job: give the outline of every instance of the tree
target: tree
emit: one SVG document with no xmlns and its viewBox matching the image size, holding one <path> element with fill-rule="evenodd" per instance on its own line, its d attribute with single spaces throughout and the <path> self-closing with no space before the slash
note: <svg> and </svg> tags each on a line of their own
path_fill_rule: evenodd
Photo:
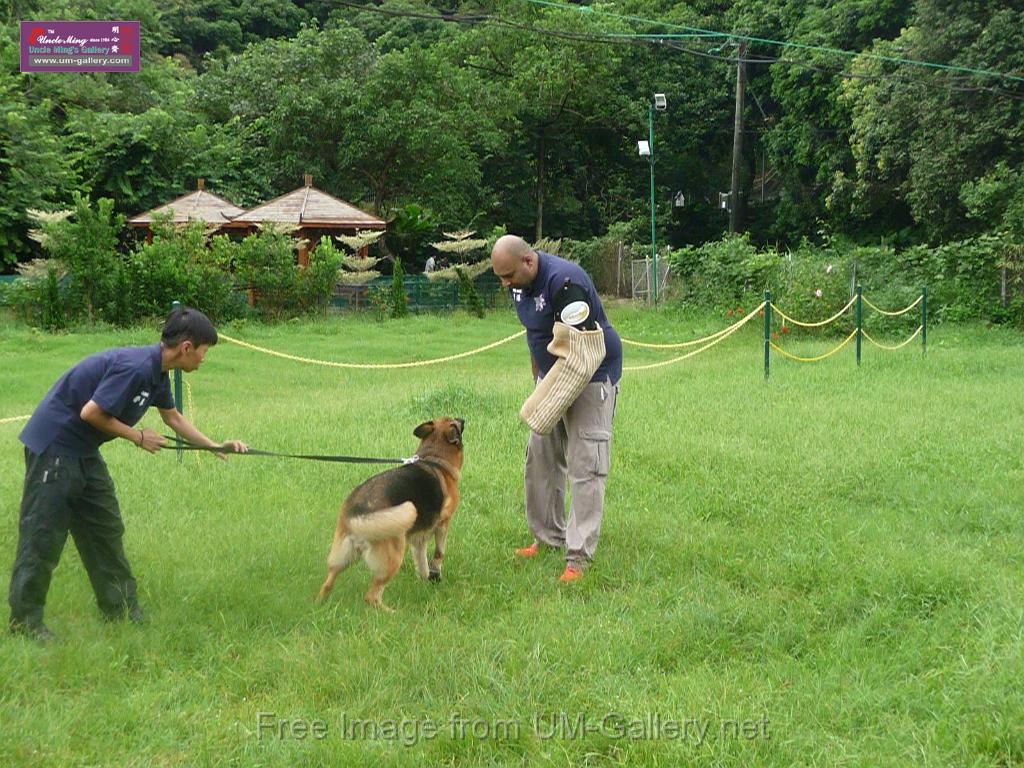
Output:
<svg viewBox="0 0 1024 768">
<path fill-rule="evenodd" d="M 290 0 L 201 0 L 197 2 L 172 4 L 163 14 L 163 19 L 173 34 L 175 42 L 164 47 L 164 53 L 183 53 L 196 61 L 205 53 L 217 51 L 239 51 L 245 44 L 269 38 L 291 37 L 310 19 L 308 12 Z"/>
<path fill-rule="evenodd" d="M 336 139 L 338 165 L 364 181 L 371 193 L 373 211 L 380 216 L 410 201 L 425 207 L 445 211 L 449 220 L 467 220 L 477 212 L 483 195 L 482 156 L 497 143 L 493 120 L 485 105 L 480 104 L 478 82 L 468 71 L 454 67 L 442 56 L 442 51 L 414 48 L 382 54 L 359 81 L 354 98 L 341 109 L 341 133 Z"/>
<path fill-rule="evenodd" d="M 70 217 L 52 217 L 43 219 L 42 244 L 47 253 L 62 264 L 70 274 L 75 289 L 83 300 L 87 318 L 90 323 L 96 319 L 96 311 L 113 297 L 114 281 L 119 272 L 119 263 L 116 251 L 119 233 L 124 223 L 124 217 L 115 214 L 113 201 L 108 198 L 98 199 L 94 208 L 88 199 L 76 192 L 73 196 L 73 212 Z"/>
<path fill-rule="evenodd" d="M 1000 158 L 1016 166 L 1023 159 L 1024 111 L 1021 101 L 1001 92 L 1008 85 L 988 76 L 927 70 L 864 58 L 857 61 L 853 71 L 859 78 L 848 81 L 845 95 L 851 110 L 856 173 L 852 183 L 852 214 L 861 221 L 879 220 L 890 229 L 900 225 L 890 212 L 908 211 L 910 223 L 919 236 L 935 243 L 961 236 L 971 229 L 959 192 L 963 185 L 986 174 Z M 891 43 L 875 43 L 872 53 L 937 62 L 947 65 L 1011 71 L 1024 70 L 1024 49 L 1020 48 L 1018 31 L 1024 23 L 1024 9 L 989 0 L 964 5 L 937 0 L 917 0 L 914 22 Z"/>
<path fill-rule="evenodd" d="M 208 68 L 196 85 L 195 105 L 211 124 L 230 124 L 239 142 L 239 168 L 262 169 L 259 176 L 250 176 L 249 192 L 257 199 L 266 199 L 293 187 L 305 172 L 311 173 L 318 187 L 358 204 L 367 197 L 367 186 L 337 162 L 337 147 L 344 138 L 345 110 L 355 97 L 358 77 L 374 62 L 375 53 L 360 33 L 348 25 L 321 30 L 313 26 L 303 28 L 294 38 L 269 40 L 247 46 L 240 55 L 222 61 L 207 59 Z"/>
<path fill-rule="evenodd" d="M 408 204 L 397 210 L 388 225 L 387 243 L 397 258 L 403 258 L 418 269 L 422 268 L 426 258 L 428 240 L 436 235 L 438 223 L 430 212 L 414 204 Z"/>
<path fill-rule="evenodd" d="M 565 229 L 565 222 L 588 215 L 586 202 L 601 186 L 597 179 L 605 175 L 597 168 L 611 151 L 618 158 L 632 157 L 632 140 L 623 137 L 623 125 L 639 125 L 646 116 L 646 104 L 631 98 L 623 80 L 622 55 L 618 46 L 527 33 L 510 27 L 488 26 L 467 33 L 460 42 L 467 65 L 487 75 L 491 100 L 510 128 L 503 151 L 492 156 L 485 166 L 485 175 L 502 188 L 501 206 L 513 231 L 532 229 L 539 240 L 549 219 L 558 231 Z M 516 4 L 502 5 L 501 14 L 524 26 L 553 27 L 569 35 L 584 37 L 607 30 L 600 23 L 566 11 L 525 9 Z"/>
<path fill-rule="evenodd" d="M 384 231 L 357 232 L 353 235 L 339 235 L 335 238 L 344 245 L 350 252 L 341 259 L 342 270 L 339 275 L 339 279 L 344 283 L 355 284 L 365 283 L 381 275 L 380 271 L 372 269 L 380 259 L 369 257 L 363 257 L 359 255 L 362 251 L 378 241 L 384 235 Z M 320 247 L 324 247 L 330 243 L 330 239 L 323 237 Z"/>
</svg>

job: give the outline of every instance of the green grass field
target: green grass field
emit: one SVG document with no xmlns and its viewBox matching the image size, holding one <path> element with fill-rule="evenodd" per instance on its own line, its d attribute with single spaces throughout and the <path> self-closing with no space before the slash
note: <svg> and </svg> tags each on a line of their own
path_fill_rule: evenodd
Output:
<svg viewBox="0 0 1024 768">
<path fill-rule="evenodd" d="M 213 438 L 237 437 L 268 451 L 410 455 L 416 423 L 441 414 L 466 418 L 466 464 L 441 585 L 419 583 L 408 559 L 384 595 L 395 614 L 376 613 L 361 602 L 369 574 L 361 562 L 342 575 L 328 603 L 314 605 L 340 501 L 372 468 L 258 457 L 151 456 L 120 440 L 105 449 L 127 524 L 126 544 L 149 620 L 147 627 L 102 624 L 77 554 L 70 540 L 51 587 L 46 621 L 62 641 L 49 647 L 0 636 L 0 766 L 437 766 L 441 765 L 1012 766 L 1024 764 L 1024 409 L 1024 336 L 977 326 L 931 328 L 926 356 L 917 344 L 893 354 L 866 346 L 859 370 L 850 347 L 821 364 L 803 365 L 774 358 L 770 381 L 763 378 L 758 322 L 691 361 L 623 376 L 599 557 L 582 584 L 560 585 L 557 554 L 514 563 L 511 548 L 526 543 L 521 474 L 527 432 L 516 414 L 531 385 L 523 340 L 444 366 L 382 372 L 348 371 L 297 364 L 222 343 L 210 352 L 201 371 L 190 375 L 197 424 Z M 243 323 L 223 330 L 254 343 L 308 357 L 355 362 L 401 361 L 460 353 L 518 330 L 511 311 L 479 321 L 462 315 L 383 322 L 354 317 L 270 327 Z M 108 346 L 154 342 L 156 329 L 50 336 L 0 324 L 0 418 L 28 414 L 56 377 L 79 358 Z M 624 337 L 648 341 L 681 341 L 723 327 L 723 319 L 615 306 L 609 313 Z M 18 423 L 0 426 L 0 568 L 13 562 L 23 469 Z M 784 342 L 807 356 L 834 343 L 792 338 Z M 626 348 L 629 365 L 673 356 Z M 143 423 L 162 427 L 154 411 Z"/>
</svg>

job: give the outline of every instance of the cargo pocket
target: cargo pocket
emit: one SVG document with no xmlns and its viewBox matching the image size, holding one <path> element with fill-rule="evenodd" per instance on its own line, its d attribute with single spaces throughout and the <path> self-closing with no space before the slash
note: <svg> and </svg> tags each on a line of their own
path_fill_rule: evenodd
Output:
<svg viewBox="0 0 1024 768">
<path fill-rule="evenodd" d="M 606 477 L 610 466 L 609 442 L 611 434 L 609 430 L 592 429 L 590 430 L 581 430 L 581 441 L 585 458 L 586 469 L 595 476 Z"/>
</svg>

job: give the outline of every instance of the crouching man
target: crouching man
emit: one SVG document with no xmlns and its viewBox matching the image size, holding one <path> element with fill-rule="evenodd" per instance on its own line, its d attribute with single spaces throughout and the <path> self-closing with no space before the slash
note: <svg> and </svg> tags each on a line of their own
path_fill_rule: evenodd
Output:
<svg viewBox="0 0 1024 768">
<path fill-rule="evenodd" d="M 153 346 L 114 348 L 86 358 L 64 373 L 40 402 L 21 434 L 26 468 L 19 523 L 19 537 L 9 591 L 10 631 L 45 642 L 54 638 L 42 620 L 49 585 L 69 532 L 78 550 L 104 617 L 110 620 L 128 619 L 141 624 L 144 615 L 137 601 L 136 584 L 122 545 L 124 529 L 114 485 L 99 449 L 104 443 L 120 437 L 149 453 L 157 453 L 167 441 L 154 430 L 134 428 L 150 406 L 156 406 L 165 424 L 186 440 L 205 446 L 246 453 L 248 447 L 237 439 L 214 444 L 174 408 L 168 370 L 196 371 L 219 337 L 209 319 L 198 310 L 181 307 L 171 312 L 164 323 L 160 343 Z"/>
</svg>

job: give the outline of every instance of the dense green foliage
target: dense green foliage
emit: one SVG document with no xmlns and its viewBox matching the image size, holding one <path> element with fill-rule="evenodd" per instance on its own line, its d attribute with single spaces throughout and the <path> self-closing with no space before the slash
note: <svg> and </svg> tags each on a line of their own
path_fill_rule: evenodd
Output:
<svg viewBox="0 0 1024 768">
<path fill-rule="evenodd" d="M 94 209 L 79 197 L 77 210 L 69 218 L 43 224 L 43 249 L 50 258 L 48 269 L 25 269 L 23 276 L 6 287 L 0 299 L 28 323 L 50 329 L 62 328 L 70 322 L 99 320 L 122 326 L 166 313 L 174 301 L 202 308 L 215 322 L 245 316 L 275 320 L 325 311 L 336 282 L 342 255 L 330 242 L 311 251 L 308 268 L 300 268 L 294 257 L 295 243 L 290 234 L 267 227 L 239 241 L 220 234 L 210 239 L 201 222 L 179 228 L 160 218 L 154 221 L 152 243 L 140 242 L 122 253 L 115 245 L 119 222 L 111 215 L 111 201 L 103 197 Z M 58 268 L 65 277 L 57 281 Z"/>
<path fill-rule="evenodd" d="M 132 215 L 175 198 L 202 176 L 212 190 L 245 207 L 294 188 L 309 171 L 320 188 L 389 217 L 413 204 L 429 212 L 443 228 L 506 226 L 533 239 L 545 235 L 585 241 L 647 213 L 648 165 L 636 152 L 635 140 L 648 137 L 647 106 L 654 91 L 666 93 L 669 109 L 654 114 L 658 226 L 663 240 L 677 246 L 717 239 L 727 224 L 716 197 L 729 186 L 736 49 L 723 38 L 627 39 L 622 35 L 679 32 L 682 25 L 784 41 L 806 47 L 753 43 L 748 48 L 745 146 L 741 161 L 747 228 L 754 243 L 792 245 L 823 232 L 860 243 L 937 244 L 1021 227 L 1024 90 L 1020 81 L 897 63 L 884 56 L 1022 74 L 1024 11 L 1018 4 L 929 0 L 698 3 L 634 0 L 589 13 L 514 0 L 439 6 L 424 0 L 387 0 L 379 4 L 232 0 L 174 3 L 164 0 L 28 0 L 7 6 L 8 22 L 0 31 L 0 258 L 8 265 L 35 256 L 27 210 L 74 207 L 75 194 L 113 200 L 113 215 Z M 23 75 L 18 70 L 18 18 L 138 18 L 142 24 L 143 67 L 138 75 Z M 686 205 L 673 205 L 676 192 L 684 193 Z M 823 48 L 863 53 L 847 57 Z"/>
<path fill-rule="evenodd" d="M 805 242 L 793 249 L 758 248 L 746 237 L 735 237 L 675 251 L 670 258 L 682 298 L 689 303 L 722 309 L 759 305 L 766 290 L 771 292 L 773 301 L 798 318 L 818 322 L 840 310 L 852 298 L 857 284 L 875 305 L 894 310 L 907 306 L 927 287 L 928 316 L 932 321 L 982 319 L 1024 326 L 1024 277 L 1018 268 L 1008 272 L 1008 299 L 1004 306 L 1000 290 L 1000 272 L 1010 250 L 1005 237 L 981 236 L 934 247 L 919 245 L 904 249 L 898 256 L 892 247 L 858 246 L 836 239 L 819 246 Z"/>
</svg>

